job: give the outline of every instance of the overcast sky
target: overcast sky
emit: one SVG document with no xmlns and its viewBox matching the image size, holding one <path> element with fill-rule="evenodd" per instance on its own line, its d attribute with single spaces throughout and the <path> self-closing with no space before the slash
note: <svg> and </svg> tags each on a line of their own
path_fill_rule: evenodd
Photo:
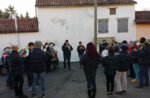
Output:
<svg viewBox="0 0 150 98">
<path fill-rule="evenodd" d="M 37 0 L 0 0 L 0 9 L 5 10 L 3 9 L 7 8 L 10 4 L 14 6 L 18 13 L 21 14 L 21 12 L 24 16 L 27 10 L 28 11 L 31 17 L 32 15 L 32 17 L 35 16 L 35 1 Z M 134 0 L 138 2 L 138 4 L 136 6 L 136 10 L 150 10 L 150 0 Z"/>
</svg>

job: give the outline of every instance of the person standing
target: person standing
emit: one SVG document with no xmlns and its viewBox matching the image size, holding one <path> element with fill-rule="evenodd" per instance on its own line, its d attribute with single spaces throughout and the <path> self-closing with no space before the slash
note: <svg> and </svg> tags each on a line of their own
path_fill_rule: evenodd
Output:
<svg viewBox="0 0 150 98">
<path fill-rule="evenodd" d="M 122 45 L 121 47 L 121 51 L 119 55 L 118 56 L 118 62 L 119 62 L 116 75 L 116 80 L 117 92 L 114 92 L 118 95 L 121 95 L 127 92 L 127 72 L 129 68 L 132 63 L 132 57 L 133 56 L 129 55 L 128 50 L 128 46 L 126 45 Z"/>
<path fill-rule="evenodd" d="M 132 48 L 131 54 L 133 58 L 133 65 L 132 65 L 134 70 L 135 76 L 135 78 L 131 80 L 134 84 L 134 82 L 139 82 L 139 62 L 138 49 L 138 45 L 137 47 L 136 42 L 132 42 L 131 50 Z"/>
<path fill-rule="evenodd" d="M 11 49 L 10 48 L 6 48 L 5 47 L 4 52 L 1 59 L 2 61 L 3 66 L 5 67 L 8 73 L 8 74 L 6 82 L 6 86 L 8 86 L 11 90 L 13 87 L 13 80 L 12 75 L 10 71 L 9 67 L 7 63 L 7 59 L 8 59 L 10 52 L 11 54 Z"/>
<path fill-rule="evenodd" d="M 29 42 L 28 45 L 28 53 L 26 59 L 25 57 L 25 62 L 27 74 L 27 78 L 29 89 L 30 92 L 32 89 L 33 73 L 32 72 L 31 65 L 29 64 L 28 57 L 31 52 L 33 49 L 35 47 L 33 42 Z"/>
<path fill-rule="evenodd" d="M 25 94 L 24 96 L 23 89 L 23 85 L 24 81 L 23 76 L 24 70 L 23 59 L 21 57 L 20 55 L 19 57 L 18 48 L 17 46 L 12 46 L 12 51 L 9 56 L 8 59 L 8 63 L 7 63 L 9 67 L 11 73 L 14 79 L 14 84 L 15 96 L 21 98 L 28 98 Z"/>
<path fill-rule="evenodd" d="M 88 97 L 91 98 L 95 98 L 96 94 L 96 73 L 98 66 L 98 65 L 100 62 L 100 56 L 96 49 L 95 45 L 91 42 L 90 41 L 87 45 L 86 49 L 86 53 L 82 56 L 81 61 L 81 62 L 83 65 L 84 72 L 86 77 L 87 83 L 87 89 Z"/>
<path fill-rule="evenodd" d="M 99 44 L 99 52 L 101 55 L 102 51 L 106 49 L 106 47 L 110 46 L 109 45 L 106 40 L 103 40 L 102 43 Z"/>
<path fill-rule="evenodd" d="M 68 67 L 71 71 L 70 61 L 71 57 L 71 52 L 73 49 L 71 45 L 70 45 L 68 40 L 67 39 L 62 47 L 63 54 L 64 58 L 64 69 L 66 69 L 66 61 L 68 61 Z"/>
<path fill-rule="evenodd" d="M 150 63 L 150 45 L 143 36 L 142 38 L 141 36 L 140 43 L 141 45 L 139 53 L 139 60 L 140 58 L 139 65 L 139 84 L 137 88 L 143 88 L 145 85 L 145 87 L 149 87 L 149 80 L 148 67 Z"/>
<path fill-rule="evenodd" d="M 113 95 L 114 93 L 113 94 L 114 90 L 114 80 L 116 73 L 116 72 L 118 65 L 118 60 L 117 56 L 113 55 L 115 54 L 114 48 L 113 47 L 109 47 L 108 50 L 108 56 L 104 57 L 102 60 L 102 64 L 104 68 L 104 72 L 106 79 L 106 85 L 107 91 L 107 95 Z"/>
<path fill-rule="evenodd" d="M 38 79 L 39 78 L 41 86 L 42 96 L 40 97 L 44 98 L 46 96 L 45 91 L 46 91 L 45 86 L 45 81 L 46 65 L 47 57 L 45 52 L 44 51 L 43 52 L 41 48 L 42 46 L 42 42 L 40 41 L 36 41 L 35 43 L 35 47 L 30 53 L 28 59 L 29 59 L 29 63 L 31 66 L 31 68 L 33 75 L 32 91 L 32 98 L 36 98 L 37 97 L 36 94 L 36 88 L 35 90 L 36 83 Z"/>
<path fill-rule="evenodd" d="M 77 49 L 78 54 L 79 58 L 80 62 L 79 60 L 80 64 L 80 68 L 82 68 L 81 58 L 85 51 L 85 46 L 81 44 L 83 43 L 80 41 L 78 46 Z"/>
</svg>

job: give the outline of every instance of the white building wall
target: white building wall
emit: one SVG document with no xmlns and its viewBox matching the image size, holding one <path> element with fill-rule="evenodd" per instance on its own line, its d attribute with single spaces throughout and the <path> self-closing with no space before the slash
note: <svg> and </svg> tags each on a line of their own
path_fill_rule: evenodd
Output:
<svg viewBox="0 0 150 98">
<path fill-rule="evenodd" d="M 41 40 L 43 43 L 52 41 L 56 44 L 55 48 L 58 52 L 58 55 L 60 59 L 60 61 L 63 61 L 63 56 L 61 48 L 65 40 L 68 39 L 73 48 L 71 60 L 74 61 L 78 61 L 77 47 L 79 41 L 82 41 L 85 46 L 88 42 L 93 41 L 94 35 L 94 8 L 92 7 L 75 7 L 71 8 L 69 7 L 67 8 L 37 8 L 37 12 L 39 24 L 39 32 L 37 33 L 24 33 L 19 35 L 20 42 L 20 46 L 21 48 L 27 46 L 28 42 L 32 41 Z M 98 37 L 115 37 L 117 41 L 121 41 L 125 39 L 129 41 L 131 40 L 135 40 L 136 36 L 135 35 L 135 26 L 134 22 L 135 16 L 135 10 L 133 5 L 129 5 L 131 6 L 114 6 L 117 7 L 117 14 L 115 15 L 109 15 L 109 8 L 113 7 L 112 6 L 108 6 L 98 7 L 98 19 L 109 19 L 109 33 L 107 34 L 98 34 Z M 17 44 L 17 34 L 1 34 L 0 37 L 1 41 L 0 42 L 0 46 L 1 44 L 0 50 L 7 46 L 10 46 L 10 43 L 15 44 Z M 127 33 L 117 33 L 117 19 L 119 18 L 129 18 L 129 32 Z"/>
<path fill-rule="evenodd" d="M 98 34 L 98 37 L 115 37 L 116 40 L 120 42 L 122 42 L 124 40 L 130 41 L 132 40 L 136 40 L 136 32 L 134 20 L 135 20 L 135 7 L 132 5 L 127 5 L 123 6 L 107 6 L 99 7 L 98 10 L 98 19 L 108 19 L 109 28 L 109 32 L 105 34 Z M 128 26 L 128 32 L 118 33 L 117 30 L 117 19 L 119 19 L 120 18 L 128 18 L 128 23 L 129 21 Z M 109 12 L 109 8 L 116 8 L 116 15 L 110 15 Z"/>
<path fill-rule="evenodd" d="M 85 46 L 87 43 L 88 42 L 93 41 L 94 36 L 93 31 L 94 33 L 93 25 L 94 27 L 94 22 L 93 14 L 94 16 L 93 8 L 86 7 L 88 8 L 39 8 L 38 11 L 39 27 L 41 38 L 44 41 L 52 41 L 56 43 L 56 49 L 58 52 L 59 57 L 61 61 L 63 60 L 63 56 L 61 48 L 65 40 L 68 39 L 70 43 L 73 47 L 72 55 L 71 60 L 74 61 L 78 61 L 79 59 L 78 60 L 77 48 L 79 41 L 82 41 Z"/>
<path fill-rule="evenodd" d="M 83 41 L 83 44 L 86 45 L 87 43 L 88 42 L 93 41 L 94 35 L 94 8 L 92 7 L 75 7 L 71 8 L 70 7 L 66 8 L 37 8 L 38 14 L 40 35 L 42 40 L 45 41 L 52 41 L 56 43 L 56 49 L 58 50 L 58 54 L 60 58 L 61 62 L 63 59 L 61 47 L 66 39 L 68 39 L 70 43 L 73 47 L 74 49 L 72 53 L 72 61 L 77 61 L 78 59 L 78 55 L 76 49 L 79 41 Z M 116 40 L 120 42 L 123 40 L 127 40 L 129 41 L 134 40 L 136 39 L 135 30 L 135 26 L 134 22 L 135 16 L 135 10 L 134 5 L 128 5 L 126 6 L 106 6 L 98 7 L 98 19 L 109 19 L 109 33 L 107 34 L 98 34 L 98 37 L 115 37 Z M 129 20 L 129 32 L 121 33 L 117 33 L 117 19 L 120 18 L 128 18 Z M 109 15 L 109 8 L 111 8 L 112 7 L 116 7 L 117 9 L 117 14 L 115 15 Z"/>
<path fill-rule="evenodd" d="M 0 57 L 2 55 L 3 51 L 4 48 L 8 46 L 10 47 L 12 45 L 18 45 L 18 34 L 14 33 L 12 34 L 0 34 Z M 20 49 L 23 48 L 27 47 L 28 43 L 31 42 L 35 42 L 36 40 L 40 40 L 40 37 L 38 37 L 39 32 L 38 34 L 37 32 L 31 33 L 33 32 L 29 33 L 25 32 L 20 34 L 19 35 L 19 40 L 20 44 L 19 47 Z"/>
</svg>

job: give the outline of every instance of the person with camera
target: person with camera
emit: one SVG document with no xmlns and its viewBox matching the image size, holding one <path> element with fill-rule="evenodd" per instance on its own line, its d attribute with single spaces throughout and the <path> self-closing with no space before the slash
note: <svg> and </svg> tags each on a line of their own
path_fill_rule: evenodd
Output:
<svg viewBox="0 0 150 98">
<path fill-rule="evenodd" d="M 71 57 L 71 52 L 73 49 L 71 45 L 70 45 L 68 40 L 66 40 L 62 47 L 63 54 L 64 58 L 64 69 L 66 69 L 66 61 L 68 61 L 68 67 L 71 71 L 70 61 Z"/>
</svg>

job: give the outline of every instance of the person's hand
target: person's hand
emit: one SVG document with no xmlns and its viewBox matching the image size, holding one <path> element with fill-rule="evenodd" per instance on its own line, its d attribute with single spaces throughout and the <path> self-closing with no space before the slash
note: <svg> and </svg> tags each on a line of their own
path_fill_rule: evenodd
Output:
<svg viewBox="0 0 150 98">
<path fill-rule="evenodd" d="M 138 51 L 135 47 L 133 50 L 134 51 L 136 51 L 134 52 Z"/>
</svg>

